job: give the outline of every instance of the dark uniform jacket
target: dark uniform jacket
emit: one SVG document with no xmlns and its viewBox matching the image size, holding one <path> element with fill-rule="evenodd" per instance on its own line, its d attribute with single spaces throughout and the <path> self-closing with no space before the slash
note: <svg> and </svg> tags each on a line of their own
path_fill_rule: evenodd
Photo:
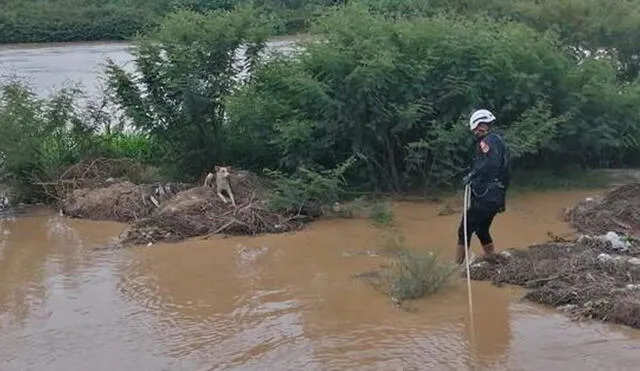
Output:
<svg viewBox="0 0 640 371">
<path fill-rule="evenodd" d="M 487 205 L 495 206 L 503 212 L 505 205 L 505 194 L 510 182 L 509 159 L 509 151 L 501 137 L 495 133 L 491 132 L 476 142 L 476 155 L 474 160 L 470 178 L 472 194 L 474 201 Z"/>
</svg>

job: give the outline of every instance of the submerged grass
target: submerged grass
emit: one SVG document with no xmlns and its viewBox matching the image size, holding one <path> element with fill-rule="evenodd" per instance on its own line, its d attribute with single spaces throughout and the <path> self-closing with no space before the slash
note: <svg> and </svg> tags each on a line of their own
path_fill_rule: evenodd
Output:
<svg viewBox="0 0 640 371">
<path fill-rule="evenodd" d="M 403 235 L 397 231 L 392 231 L 382 249 L 384 253 L 391 258 L 391 263 L 381 266 L 380 270 L 361 275 L 361 277 L 366 277 L 369 283 L 396 301 L 402 301 L 422 298 L 432 295 L 453 285 L 458 269 L 457 265 L 442 259 L 433 251 L 415 250 L 408 248 Z"/>
<path fill-rule="evenodd" d="M 381 226 L 390 226 L 394 219 L 393 211 L 392 211 L 388 202 L 382 201 L 375 201 L 371 206 L 369 213 L 369 217 L 376 225 Z"/>
<path fill-rule="evenodd" d="M 363 196 L 361 196 L 342 204 L 335 210 L 335 214 L 341 217 L 346 218 L 360 217 L 369 219 L 374 225 L 381 227 L 391 227 L 394 219 L 394 214 L 388 201 L 380 199 L 369 199 Z"/>
</svg>

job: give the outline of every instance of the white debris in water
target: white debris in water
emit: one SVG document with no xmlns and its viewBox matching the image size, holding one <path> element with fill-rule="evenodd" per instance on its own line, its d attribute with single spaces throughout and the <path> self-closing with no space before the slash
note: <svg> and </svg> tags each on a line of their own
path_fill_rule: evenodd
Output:
<svg viewBox="0 0 640 371">
<path fill-rule="evenodd" d="M 606 235 L 597 237 L 601 240 L 610 242 L 613 249 L 617 251 L 624 251 L 622 252 L 628 251 L 631 246 L 629 242 L 624 240 L 616 233 L 610 230 Z"/>
<path fill-rule="evenodd" d="M 636 291 L 640 290 L 640 284 L 627 284 L 626 286 L 626 290 L 632 291 Z"/>
<path fill-rule="evenodd" d="M 585 198 L 586 203 L 587 202 L 591 202 L 595 200 L 591 197 L 589 197 Z"/>
</svg>

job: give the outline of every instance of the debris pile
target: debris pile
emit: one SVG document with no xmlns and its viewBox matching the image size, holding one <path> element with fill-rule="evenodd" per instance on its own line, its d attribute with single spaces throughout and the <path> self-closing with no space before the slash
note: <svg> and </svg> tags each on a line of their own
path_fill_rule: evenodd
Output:
<svg viewBox="0 0 640 371">
<path fill-rule="evenodd" d="M 622 234 L 640 235 L 640 183 L 630 183 L 614 188 L 608 192 L 603 197 L 595 198 L 589 198 L 581 202 L 569 211 L 566 216 L 571 225 L 581 232 L 593 235 L 601 235 L 610 231 Z"/>
<path fill-rule="evenodd" d="M 509 250 L 480 259 L 470 267 L 471 278 L 475 280 L 491 280 L 495 285 L 510 284 L 522 286 L 529 290 L 525 296 L 527 300 L 560 308 L 574 318 L 588 318 L 614 322 L 640 329 L 640 250 L 636 248 L 629 249 L 621 254 L 614 249 L 611 242 L 597 238 L 589 239 L 583 238 L 579 242 L 565 243 L 550 243 L 532 246 L 523 251 Z"/>
<path fill-rule="evenodd" d="M 270 207 L 269 202 L 273 194 L 271 185 L 253 173 L 242 170 L 231 170 L 228 177 L 236 205 L 224 201 L 217 195 L 216 188 L 180 183 L 144 183 L 144 179 L 152 176 L 136 173 L 148 171 L 127 160 L 98 159 L 79 163 L 67 169 L 56 182 L 39 183 L 50 196 L 59 200 L 60 211 L 70 217 L 131 223 L 130 227 L 122 234 L 117 245 L 146 244 L 162 241 L 173 242 L 196 236 L 207 236 L 215 234 L 250 235 L 291 231 L 301 228 L 305 222 L 318 214 L 312 215 L 305 210 L 277 211 Z"/>
<path fill-rule="evenodd" d="M 156 176 L 156 169 L 150 166 L 138 163 L 130 159 L 122 158 L 96 158 L 82 161 L 67 168 L 53 181 L 43 182 L 36 180 L 35 184 L 41 186 L 46 194 L 50 197 L 60 202 L 75 190 L 82 189 L 92 189 L 106 187 L 114 183 L 126 180 L 136 183 L 144 183 L 146 179 L 150 179 Z"/>
<path fill-rule="evenodd" d="M 208 236 L 221 233 L 233 235 L 253 235 L 261 233 L 277 233 L 291 231 L 301 228 L 308 217 L 299 213 L 283 214 L 270 209 L 267 204 L 269 189 L 263 181 L 253 173 L 242 171 L 232 171 L 229 177 L 236 203 L 235 207 L 230 203 L 223 202 L 218 196 L 214 187 L 195 187 L 179 193 L 162 204 L 147 217 L 136 221 L 121 237 L 121 244 L 149 244 L 161 241 L 173 242 L 197 236 Z"/>
<path fill-rule="evenodd" d="M 71 217 L 95 220 L 106 220 L 129 223 L 148 216 L 165 202 L 181 191 L 190 187 L 188 184 L 173 183 L 161 184 L 138 185 L 128 181 L 109 180 L 106 187 L 92 187 L 76 189 L 63 199 L 60 206 L 63 213 Z"/>
</svg>

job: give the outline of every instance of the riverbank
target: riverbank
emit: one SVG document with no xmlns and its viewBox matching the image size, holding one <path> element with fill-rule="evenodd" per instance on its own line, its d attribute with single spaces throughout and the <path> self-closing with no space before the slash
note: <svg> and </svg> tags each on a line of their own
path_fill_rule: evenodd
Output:
<svg viewBox="0 0 640 371">
<path fill-rule="evenodd" d="M 34 50 L 52 48 L 70 48 L 83 47 L 98 48 L 105 47 L 109 48 L 113 46 L 128 48 L 135 48 L 135 44 L 133 40 L 92 40 L 90 41 L 80 40 L 74 41 L 63 41 L 41 42 L 28 42 L 6 43 L 0 43 L 0 51 L 7 51 Z M 284 43 L 288 45 L 300 41 L 304 42 L 312 40 L 315 36 L 308 33 L 290 33 L 292 34 L 276 35 L 270 36 L 267 40 L 267 44 L 274 44 L 273 47 L 277 49 L 279 43 Z"/>
</svg>

